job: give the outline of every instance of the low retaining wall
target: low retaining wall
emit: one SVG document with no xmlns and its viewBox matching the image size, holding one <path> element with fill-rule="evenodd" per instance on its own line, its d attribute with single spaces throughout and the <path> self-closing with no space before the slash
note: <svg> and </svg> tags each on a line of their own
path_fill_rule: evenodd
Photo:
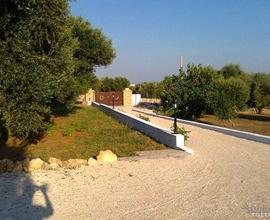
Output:
<svg viewBox="0 0 270 220">
<path fill-rule="evenodd" d="M 185 146 L 184 145 L 184 136 L 180 134 L 173 134 L 169 131 L 148 122 L 139 118 L 137 118 L 128 114 L 112 108 L 106 105 L 93 102 L 92 104 L 94 107 L 98 107 L 102 111 L 118 120 L 118 121 L 131 127 L 134 129 L 139 131 L 149 136 L 155 140 L 169 147 L 183 150 L 189 153 L 193 154 L 193 150 Z"/>
<path fill-rule="evenodd" d="M 262 135 L 249 132 L 241 131 L 238 130 L 221 127 L 220 126 L 210 125 L 202 123 L 186 120 L 181 119 L 177 119 L 177 121 L 186 124 L 196 126 L 202 128 L 211 130 L 229 135 L 237 137 L 246 139 L 263 143 L 270 144 L 270 136 Z M 159 115 L 152 113 L 133 108 L 133 112 L 134 111 L 148 115 L 157 117 L 165 119 L 172 120 L 172 121 L 175 120 L 171 117 Z"/>
</svg>

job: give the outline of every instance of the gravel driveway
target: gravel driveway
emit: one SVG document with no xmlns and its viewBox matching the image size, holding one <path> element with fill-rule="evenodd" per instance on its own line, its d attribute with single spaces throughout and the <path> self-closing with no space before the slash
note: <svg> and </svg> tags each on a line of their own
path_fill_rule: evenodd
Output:
<svg viewBox="0 0 270 220">
<path fill-rule="evenodd" d="M 234 137 L 184 124 L 186 129 L 191 131 L 187 146 L 194 150 L 195 155 L 188 155 L 180 151 L 170 150 L 168 154 L 164 156 L 160 151 L 152 152 L 136 159 L 123 159 L 112 165 L 103 165 L 92 167 L 82 167 L 76 170 L 65 170 L 41 172 L 31 174 L 10 174 L 0 175 L 0 219 L 42 219 L 48 217 L 52 219 L 195 219 L 254 219 L 258 215 L 270 218 L 270 146 L 268 145 Z M 149 117 L 151 122 L 167 128 L 173 123 L 164 119 Z M 134 112 L 130 114 L 139 114 Z"/>
</svg>

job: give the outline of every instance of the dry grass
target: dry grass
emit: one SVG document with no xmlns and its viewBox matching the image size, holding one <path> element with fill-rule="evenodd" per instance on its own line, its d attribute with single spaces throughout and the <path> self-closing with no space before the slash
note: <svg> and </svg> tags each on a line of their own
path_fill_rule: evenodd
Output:
<svg viewBox="0 0 270 220">
<path fill-rule="evenodd" d="M 203 115 L 203 117 L 198 121 L 214 125 L 222 126 L 223 127 L 235 129 L 245 131 L 266 135 L 270 135 L 270 116 L 264 115 L 253 114 L 245 113 L 241 113 L 240 115 L 239 113 L 239 118 L 234 119 L 230 121 L 226 120 L 221 120 L 217 119 L 214 115 Z"/>
<path fill-rule="evenodd" d="M 77 158 L 87 159 L 91 156 L 96 156 L 100 150 L 110 149 L 119 156 L 129 156 L 134 155 L 136 151 L 147 150 L 163 149 L 166 147 L 154 141 L 150 138 L 118 122 L 97 109 L 92 107 L 84 107 L 76 110 L 76 112 L 64 117 L 57 117 L 55 120 L 55 124 L 50 128 L 45 136 L 37 143 L 21 147 L 16 146 L 11 140 L 5 145 L 0 148 L 0 158 L 21 159 L 28 157 L 32 158 L 39 157 L 46 160 L 51 156 L 62 159 Z"/>
</svg>

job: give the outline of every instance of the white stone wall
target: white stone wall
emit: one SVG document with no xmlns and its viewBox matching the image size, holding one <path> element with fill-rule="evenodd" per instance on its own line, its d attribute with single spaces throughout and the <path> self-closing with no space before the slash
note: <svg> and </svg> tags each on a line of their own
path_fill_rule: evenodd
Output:
<svg viewBox="0 0 270 220">
<path fill-rule="evenodd" d="M 132 94 L 132 106 L 134 106 L 138 105 L 141 101 L 141 94 Z"/>
<path fill-rule="evenodd" d="M 118 121 L 131 127 L 134 129 L 139 131 L 149 136 L 158 142 L 172 148 L 179 149 L 186 151 L 188 153 L 193 154 L 193 150 L 189 148 L 184 145 L 184 136 L 180 134 L 174 134 L 170 131 L 166 130 L 163 128 L 157 126 L 149 122 L 120 111 L 116 109 L 112 109 L 112 108 L 106 105 L 93 102 L 93 106 L 98 107 L 104 112 L 118 120 Z"/>
</svg>

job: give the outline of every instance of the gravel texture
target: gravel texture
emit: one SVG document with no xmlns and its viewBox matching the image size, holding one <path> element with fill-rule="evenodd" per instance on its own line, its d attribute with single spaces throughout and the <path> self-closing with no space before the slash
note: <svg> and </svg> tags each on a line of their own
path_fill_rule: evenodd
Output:
<svg viewBox="0 0 270 220">
<path fill-rule="evenodd" d="M 254 219 L 255 215 L 270 216 L 270 146 L 268 145 L 234 137 L 192 126 L 184 125 L 186 129 L 191 131 L 187 146 L 194 150 L 195 155 L 188 155 L 181 151 L 170 150 L 166 151 L 146 152 L 135 158 L 124 158 L 111 165 L 84 166 L 75 170 L 42 171 L 30 174 L 0 174 L 0 219 L 41 219 L 49 217 L 51 219 Z M 149 116 L 151 122 L 166 128 L 170 127 L 173 122 Z M 134 111 L 129 113 L 137 115 Z"/>
</svg>

